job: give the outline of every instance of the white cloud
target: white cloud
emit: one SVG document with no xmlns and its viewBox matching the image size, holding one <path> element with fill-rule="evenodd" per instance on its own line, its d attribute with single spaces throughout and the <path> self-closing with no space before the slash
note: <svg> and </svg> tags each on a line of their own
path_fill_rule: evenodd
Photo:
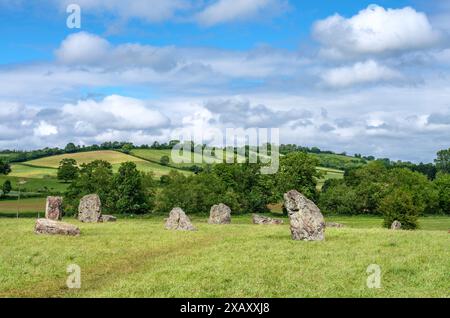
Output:
<svg viewBox="0 0 450 318">
<path fill-rule="evenodd" d="M 58 50 L 56 50 L 55 55 L 60 62 L 68 64 L 95 64 L 102 60 L 108 54 L 111 49 L 109 42 L 102 38 L 96 35 L 84 32 L 79 32 L 68 36 L 61 44 Z"/>
<path fill-rule="evenodd" d="M 382 81 L 388 81 L 401 78 L 401 75 L 396 71 L 388 67 L 381 65 L 373 60 L 369 60 L 365 62 L 359 62 L 351 66 L 341 67 L 332 69 L 325 72 L 322 76 L 323 81 L 328 85 L 334 87 L 345 87 L 357 84 L 372 83 Z"/>
<path fill-rule="evenodd" d="M 75 104 L 67 104 L 62 107 L 62 116 L 65 118 L 72 118 L 76 120 L 76 125 L 77 129 L 84 128 L 92 129 L 94 127 L 100 130 L 105 129 L 128 130 L 151 130 L 168 126 L 170 122 L 168 118 L 158 111 L 148 107 L 144 101 L 132 98 L 114 95 L 105 98 L 101 101 L 87 100 L 83 101 L 79 101 Z"/>
<path fill-rule="evenodd" d="M 204 9 L 204 10 L 197 14 L 196 19 L 199 23 L 206 26 L 210 26 L 229 22 L 247 20 L 262 16 L 266 18 L 284 11 L 287 7 L 287 2 L 280 0 L 218 0 Z"/>
<path fill-rule="evenodd" d="M 430 22 L 425 14 L 417 11 L 410 7 L 406 7 L 401 9 L 387 9 L 376 5 L 372 5 L 347 20 L 338 13 L 323 20 L 316 22 L 313 29 L 313 33 L 316 39 L 325 46 L 324 53 L 333 56 L 344 56 L 350 54 L 354 55 L 365 54 L 382 54 L 403 51 L 423 49 L 432 47 L 438 44 L 441 39 L 441 34 L 431 26 Z"/>
<path fill-rule="evenodd" d="M 58 134 L 58 128 L 55 126 L 50 124 L 45 121 L 40 121 L 38 125 L 34 130 L 34 135 L 40 137 L 45 137 Z"/>
</svg>

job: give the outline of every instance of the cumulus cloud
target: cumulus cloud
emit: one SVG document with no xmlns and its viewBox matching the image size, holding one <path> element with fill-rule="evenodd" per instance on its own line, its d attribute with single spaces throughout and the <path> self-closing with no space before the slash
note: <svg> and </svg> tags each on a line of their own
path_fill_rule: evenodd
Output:
<svg viewBox="0 0 450 318">
<path fill-rule="evenodd" d="M 100 101 L 88 100 L 79 101 L 75 104 L 67 104 L 62 107 L 62 112 L 61 116 L 65 118 L 75 119 L 76 129 L 94 127 L 100 130 L 105 129 L 128 130 L 150 130 L 168 126 L 170 122 L 168 118 L 160 112 L 150 108 L 142 101 L 137 99 L 115 95 L 107 97 Z"/>
<path fill-rule="evenodd" d="M 219 0 L 208 6 L 202 11 L 196 15 L 196 19 L 201 25 L 210 26 L 235 21 L 241 21 L 263 16 L 267 17 L 282 12 L 287 9 L 287 2 L 280 0 L 242 0 L 238 1 L 232 0 Z"/>
<path fill-rule="evenodd" d="M 395 52 L 425 49 L 432 47 L 438 44 L 442 38 L 440 32 L 433 28 L 425 14 L 417 11 L 411 7 L 407 7 L 400 9 L 386 9 L 377 5 L 371 5 L 354 16 L 347 19 L 338 14 L 316 22 L 313 28 L 314 37 L 325 46 L 323 53 L 329 56 L 340 57 L 347 55 L 366 55 L 387 54 Z"/>
<path fill-rule="evenodd" d="M 96 35 L 84 32 L 79 32 L 68 36 L 56 51 L 55 54 L 59 62 L 70 65 L 90 65 L 100 67 L 112 67 L 117 68 L 136 67 L 138 66 L 151 68 L 157 71 L 167 71 L 176 67 L 177 63 L 174 54 L 173 48 L 169 47 L 155 47 L 144 45 L 127 43 L 122 45 L 113 46 L 106 40 Z"/>
<path fill-rule="evenodd" d="M 58 134 L 58 128 L 55 126 L 45 121 L 40 121 L 36 128 L 34 130 L 34 135 L 40 137 L 45 137 Z"/>
<path fill-rule="evenodd" d="M 388 81 L 401 78 L 400 73 L 386 66 L 381 65 L 373 60 L 367 60 L 369 61 L 355 63 L 355 65 L 336 68 L 326 71 L 322 76 L 323 81 L 328 85 L 334 87 L 347 87 L 355 84 L 374 83 L 372 82 Z"/>
<path fill-rule="evenodd" d="M 241 127 L 245 128 L 254 127 L 276 127 L 288 124 L 293 121 L 306 120 L 312 117 L 312 113 L 308 111 L 303 111 L 299 109 L 293 109 L 286 111 L 281 111 L 272 109 L 263 104 L 253 105 L 247 100 L 237 99 L 229 99 L 227 100 L 212 100 L 205 103 L 205 108 L 213 114 L 217 115 L 217 121 L 222 124 L 229 127 Z"/>
</svg>

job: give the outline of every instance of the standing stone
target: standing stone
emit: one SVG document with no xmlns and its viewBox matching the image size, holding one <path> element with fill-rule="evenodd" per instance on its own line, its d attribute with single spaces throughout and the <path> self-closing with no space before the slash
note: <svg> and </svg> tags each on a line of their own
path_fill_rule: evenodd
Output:
<svg viewBox="0 0 450 318">
<path fill-rule="evenodd" d="M 392 224 L 391 226 L 391 230 L 400 230 L 402 225 L 401 224 L 399 221 L 395 220 Z"/>
<path fill-rule="evenodd" d="M 110 222 L 116 222 L 117 220 L 117 218 L 111 215 L 102 215 L 100 221 L 105 223 Z"/>
<path fill-rule="evenodd" d="M 220 203 L 219 205 L 215 205 L 211 207 L 209 220 L 208 223 L 211 224 L 230 224 L 231 222 L 231 210 L 227 205 Z"/>
<path fill-rule="evenodd" d="M 101 216 L 102 218 L 101 209 L 101 202 L 99 196 L 96 194 L 90 194 L 92 195 L 87 195 L 83 197 L 80 201 L 78 212 L 78 220 L 82 222 L 89 223 L 94 223 L 101 222 Z"/>
<path fill-rule="evenodd" d="M 315 204 L 296 190 L 292 190 L 284 194 L 284 205 L 288 212 L 290 220 L 291 235 L 293 240 L 320 241 L 324 240 L 325 222 L 320 210 Z"/>
<path fill-rule="evenodd" d="M 48 219 L 58 221 L 62 219 L 63 210 L 62 207 L 62 201 L 63 201 L 62 197 L 58 197 L 50 196 L 48 197 L 47 197 L 45 214 L 45 218 Z"/>
<path fill-rule="evenodd" d="M 38 234 L 61 235 L 77 236 L 80 235 L 80 229 L 74 225 L 62 222 L 52 220 L 48 219 L 37 219 L 35 226 L 35 233 Z"/>
<path fill-rule="evenodd" d="M 169 217 L 170 218 L 166 219 L 165 228 L 169 230 L 195 231 L 196 229 L 192 224 L 189 218 L 181 208 L 174 208 L 170 213 Z"/>
<path fill-rule="evenodd" d="M 255 214 L 254 213 L 252 219 L 254 224 L 263 225 L 279 225 L 284 223 L 283 220 L 276 219 L 272 219 L 272 218 Z"/>
</svg>

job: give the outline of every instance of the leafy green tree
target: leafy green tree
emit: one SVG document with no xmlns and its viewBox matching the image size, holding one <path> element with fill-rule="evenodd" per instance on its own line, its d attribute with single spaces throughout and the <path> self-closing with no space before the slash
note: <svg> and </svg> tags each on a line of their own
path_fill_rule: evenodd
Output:
<svg viewBox="0 0 450 318">
<path fill-rule="evenodd" d="M 445 214 L 450 214 L 450 174 L 439 173 L 436 178 L 434 182 L 434 185 L 438 194 L 438 202 L 439 212 Z"/>
<path fill-rule="evenodd" d="M 385 196 L 382 200 L 380 204 L 380 210 L 384 216 L 384 226 L 389 228 L 395 220 L 399 221 L 402 225 L 402 229 L 416 229 L 418 226 L 418 217 L 421 213 L 420 208 L 414 203 L 414 199 L 412 194 L 408 191 L 403 189 L 395 189 Z"/>
<path fill-rule="evenodd" d="M 222 203 L 226 204 L 231 208 L 233 212 L 238 212 L 239 208 L 238 199 L 236 193 L 231 189 L 227 189 L 226 185 L 218 176 L 211 173 L 202 173 L 192 176 L 186 176 L 176 171 L 172 171 L 167 177 L 165 181 L 166 183 L 158 194 L 156 211 L 166 213 L 175 207 L 180 207 L 187 213 L 201 213 L 205 214 L 209 213 L 211 206 L 215 204 Z"/>
<path fill-rule="evenodd" d="M 61 161 L 57 172 L 57 176 L 58 180 L 62 180 L 66 182 L 72 181 L 73 180 L 77 178 L 79 171 L 79 169 L 77 163 L 75 159 L 66 158 L 62 160 Z"/>
<path fill-rule="evenodd" d="M 346 184 L 354 189 L 358 197 L 362 203 L 362 207 L 361 212 L 367 214 L 379 214 L 378 207 L 382 198 L 385 195 L 388 184 L 387 178 L 388 170 L 382 162 L 378 161 L 373 161 L 361 168 L 349 170 L 345 176 L 345 180 Z"/>
<path fill-rule="evenodd" d="M 127 143 L 123 145 L 121 149 L 122 152 L 126 154 L 130 154 L 133 149 L 133 145 L 129 143 Z"/>
<path fill-rule="evenodd" d="M 9 164 L 4 162 L 1 159 L 0 161 L 0 174 L 8 175 L 11 172 L 11 168 Z"/>
<path fill-rule="evenodd" d="M 293 152 L 295 153 L 290 153 L 281 158 L 279 171 L 276 177 L 277 179 L 277 184 L 278 192 L 281 199 L 281 195 L 286 192 L 294 189 L 302 193 L 311 200 L 315 201 L 318 199 L 317 182 L 321 175 L 316 168 L 319 164 L 317 159 L 303 152 Z"/>
<path fill-rule="evenodd" d="M 437 159 L 435 159 L 436 169 L 437 167 L 438 171 L 445 173 L 450 173 L 450 148 L 446 150 L 442 150 L 437 153 Z"/>
<path fill-rule="evenodd" d="M 6 180 L 3 184 L 2 188 L 3 196 L 6 196 L 11 192 L 12 188 L 11 182 L 10 180 Z"/>
<path fill-rule="evenodd" d="M 98 194 L 102 203 L 102 209 L 107 212 L 114 212 L 114 198 L 112 197 L 113 175 L 112 165 L 108 162 L 100 160 L 97 160 L 90 163 L 82 164 L 78 177 L 69 185 L 64 201 L 66 213 L 77 214 L 79 199 L 85 195 L 92 194 Z"/>
<path fill-rule="evenodd" d="M 148 194 L 145 189 L 143 179 L 143 175 L 138 171 L 135 163 L 131 162 L 126 162 L 121 164 L 118 172 L 113 179 L 113 193 L 116 212 L 126 214 L 142 214 L 150 212 L 151 207 L 148 198 Z"/>
<path fill-rule="evenodd" d="M 68 143 L 65 148 L 64 151 L 67 153 L 75 153 L 77 150 L 77 146 L 73 143 Z"/>
<path fill-rule="evenodd" d="M 350 215 L 361 214 L 364 207 L 364 203 L 361 197 L 359 197 L 355 189 L 347 185 L 341 180 L 329 180 L 328 185 L 322 188 L 322 192 L 320 196 L 319 202 L 319 206 L 322 211 L 326 214 L 339 214 Z"/>
<path fill-rule="evenodd" d="M 428 178 L 424 175 L 418 172 L 413 172 L 404 168 L 396 168 L 389 171 L 387 180 L 389 185 L 387 186 L 385 194 L 390 193 L 397 189 L 403 190 L 409 193 L 414 203 L 420 214 L 430 214 L 435 213 L 438 208 L 438 193 Z"/>
<path fill-rule="evenodd" d="M 160 159 L 160 161 L 161 165 L 166 166 L 168 166 L 170 162 L 170 158 L 167 156 L 162 156 Z"/>
</svg>

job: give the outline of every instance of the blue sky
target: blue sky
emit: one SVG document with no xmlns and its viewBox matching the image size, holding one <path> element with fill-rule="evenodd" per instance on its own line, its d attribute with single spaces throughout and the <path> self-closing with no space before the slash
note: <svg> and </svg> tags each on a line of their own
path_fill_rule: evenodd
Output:
<svg viewBox="0 0 450 318">
<path fill-rule="evenodd" d="M 112 139 L 149 143 L 155 140 L 165 141 L 175 134 L 189 130 L 204 132 L 206 140 L 217 129 L 229 128 L 280 127 L 282 142 L 412 161 L 432 161 L 437 150 L 450 147 L 450 70 L 450 6 L 448 1 L 399 0 L 395 1 L 359 1 L 229 0 L 113 0 L 45 1 L 0 0 L 0 103 L 0 148 L 29 149 L 52 145 L 64 146 L 69 141 L 87 145 Z M 75 2 L 81 6 L 82 29 L 69 29 L 66 25 L 66 5 Z"/>
</svg>

